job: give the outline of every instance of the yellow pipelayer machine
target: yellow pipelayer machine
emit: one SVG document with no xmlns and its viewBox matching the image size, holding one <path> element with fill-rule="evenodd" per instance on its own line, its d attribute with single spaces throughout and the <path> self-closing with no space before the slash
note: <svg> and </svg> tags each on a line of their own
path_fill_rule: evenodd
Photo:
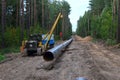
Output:
<svg viewBox="0 0 120 80">
<path fill-rule="evenodd" d="M 59 13 L 50 31 L 45 35 L 43 34 L 44 35 L 36 34 L 30 35 L 29 40 L 23 41 L 22 42 L 22 46 L 20 48 L 22 54 L 25 55 L 35 55 L 33 54 L 41 55 L 47 50 L 53 47 L 55 42 L 54 40 L 54 36 L 53 33 L 59 20 L 59 19 L 63 17 L 61 13 Z"/>
</svg>

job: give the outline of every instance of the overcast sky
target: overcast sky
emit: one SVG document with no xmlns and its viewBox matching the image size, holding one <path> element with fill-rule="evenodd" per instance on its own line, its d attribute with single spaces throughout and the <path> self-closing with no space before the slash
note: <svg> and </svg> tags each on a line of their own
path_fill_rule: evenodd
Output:
<svg viewBox="0 0 120 80">
<path fill-rule="evenodd" d="M 71 14 L 69 15 L 71 23 L 72 23 L 72 30 L 75 31 L 77 27 L 77 21 L 79 18 L 79 17 L 84 15 L 85 11 L 87 11 L 89 8 L 88 9 L 89 5 L 89 0 L 64 0 L 66 1 L 70 4 L 71 8 Z"/>
</svg>

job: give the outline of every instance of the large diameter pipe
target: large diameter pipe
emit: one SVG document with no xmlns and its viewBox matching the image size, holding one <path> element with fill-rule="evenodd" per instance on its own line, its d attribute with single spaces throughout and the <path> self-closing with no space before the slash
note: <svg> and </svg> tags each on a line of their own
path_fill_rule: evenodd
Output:
<svg viewBox="0 0 120 80">
<path fill-rule="evenodd" d="M 89 80 L 83 77 L 79 77 L 74 80 Z"/>
<path fill-rule="evenodd" d="M 70 39 L 61 44 L 51 49 L 44 53 L 43 58 L 43 59 L 47 61 L 51 61 L 56 58 L 60 56 L 62 54 L 62 50 L 63 50 L 71 43 L 73 39 Z"/>
</svg>

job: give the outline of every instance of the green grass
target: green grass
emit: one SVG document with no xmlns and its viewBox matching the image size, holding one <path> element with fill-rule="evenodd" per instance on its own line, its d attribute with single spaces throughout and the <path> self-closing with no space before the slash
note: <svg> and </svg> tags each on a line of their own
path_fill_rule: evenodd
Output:
<svg viewBox="0 0 120 80">
<path fill-rule="evenodd" d="M 4 60 L 5 60 L 5 54 L 16 53 L 20 52 L 20 51 L 19 47 L 12 47 L 10 48 L 0 49 L 0 62 Z"/>
<path fill-rule="evenodd" d="M 112 46 L 117 44 L 117 41 L 112 39 L 103 40 L 97 39 L 95 39 L 91 40 L 95 43 L 98 42 L 102 42 L 106 45 L 108 46 Z"/>
<path fill-rule="evenodd" d="M 5 56 L 0 54 L 0 62 L 4 60 L 5 58 Z"/>
<path fill-rule="evenodd" d="M 3 54 L 1 55 L 11 53 L 16 53 L 20 52 L 20 51 L 19 47 L 10 47 L 12 48 L 7 48 L 0 50 L 0 54 Z"/>
<path fill-rule="evenodd" d="M 55 39 L 56 41 L 60 40 L 60 36 L 59 35 L 55 35 Z"/>
<path fill-rule="evenodd" d="M 117 41 L 116 40 L 108 39 L 107 38 L 106 44 L 110 46 L 117 44 Z"/>
</svg>

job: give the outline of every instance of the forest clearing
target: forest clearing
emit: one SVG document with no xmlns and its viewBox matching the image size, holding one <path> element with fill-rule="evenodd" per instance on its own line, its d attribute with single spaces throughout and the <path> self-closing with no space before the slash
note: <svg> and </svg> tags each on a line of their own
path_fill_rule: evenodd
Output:
<svg viewBox="0 0 120 80">
<path fill-rule="evenodd" d="M 19 55 L 19 56 L 14 58 L 13 60 L 0 64 L 0 79 L 3 80 L 74 80 L 78 77 L 84 77 L 88 79 L 89 80 L 120 80 L 120 59 L 120 55 L 119 53 L 120 49 L 112 49 L 110 50 L 100 44 L 94 43 L 90 41 L 78 41 L 78 35 L 71 44 L 65 53 L 55 62 L 53 60 L 54 64 L 53 66 L 52 64 L 52 68 L 46 68 L 50 66 L 49 64 L 53 62 L 47 62 L 42 59 L 44 58 L 40 56 L 28 57 L 23 57 Z"/>
<path fill-rule="evenodd" d="M 0 0 L 0 58 L 0 80 L 82 80 L 79 78 L 86 78 L 84 80 L 120 80 L 120 0 L 77 0 L 79 1 L 71 0 Z"/>
</svg>

